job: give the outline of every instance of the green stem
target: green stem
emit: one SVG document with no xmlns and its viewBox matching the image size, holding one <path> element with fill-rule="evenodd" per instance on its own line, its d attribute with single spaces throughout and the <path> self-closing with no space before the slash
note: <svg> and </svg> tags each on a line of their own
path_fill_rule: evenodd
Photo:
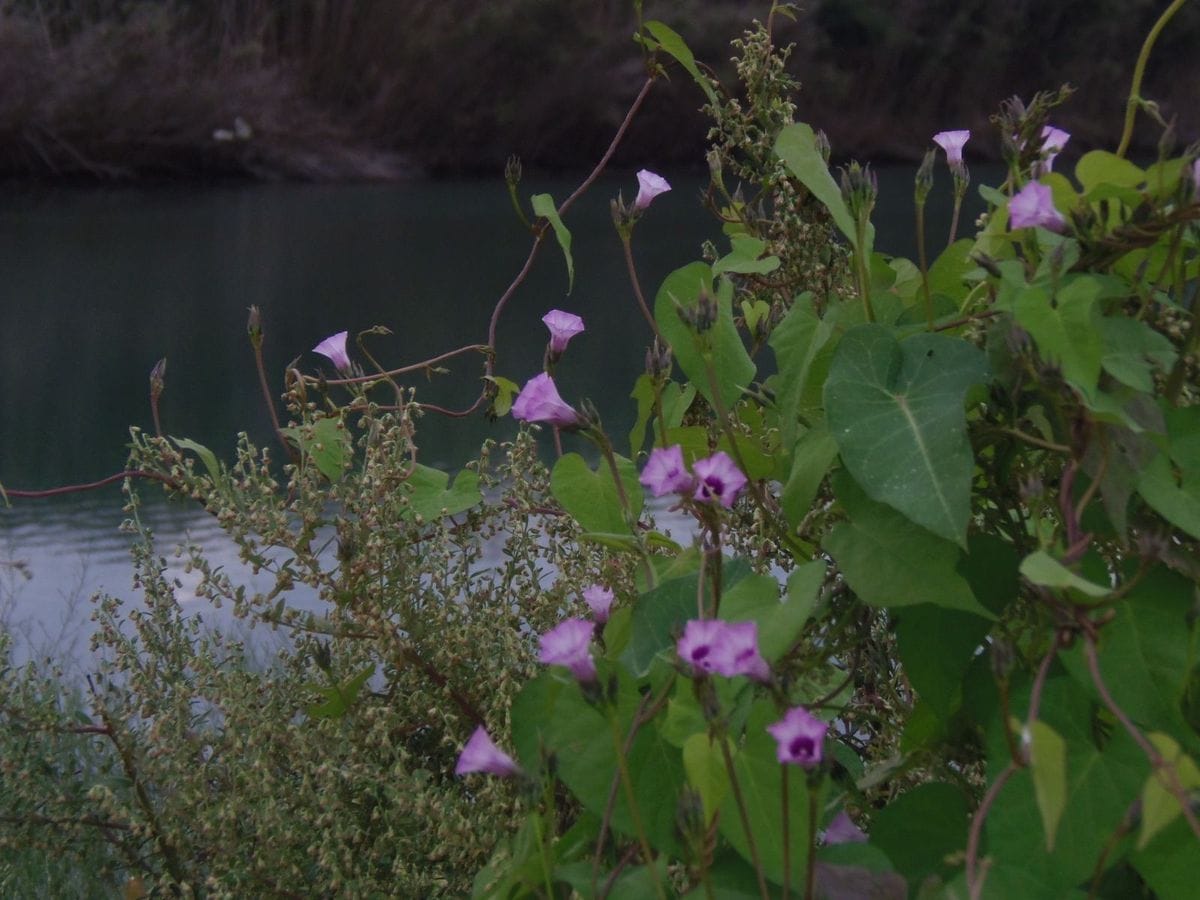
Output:
<svg viewBox="0 0 1200 900">
<path fill-rule="evenodd" d="M 666 900 L 666 896 L 646 833 L 634 792 L 621 737 L 620 729 L 615 712 L 609 711 L 610 728 L 619 771 L 629 807 L 631 816 L 645 862 L 653 877 L 657 897 L 661 900 Z"/>
<path fill-rule="evenodd" d="M 790 896 L 791 869 L 790 848 L 789 772 L 789 765 L 781 763 L 781 836 L 783 860 L 783 869 L 782 900 L 789 900 Z"/>
<path fill-rule="evenodd" d="M 860 218 L 856 228 L 857 238 L 854 253 L 858 278 L 860 295 L 863 301 L 864 313 L 867 322 L 872 323 L 876 321 L 870 297 L 869 272 L 869 261 L 866 257 L 865 251 L 866 243 L 866 221 Z"/>
<path fill-rule="evenodd" d="M 929 330 L 933 330 L 934 313 L 930 293 L 928 279 L 928 271 L 925 234 L 924 202 L 917 202 L 916 207 L 916 235 L 922 285 L 922 292 Z"/>
<path fill-rule="evenodd" d="M 765 900 L 771 900 L 756 844 L 751 827 L 745 801 L 736 774 L 726 738 L 722 735 L 718 738 L 721 748 L 724 762 L 738 810 L 740 819 L 755 871 L 761 896 Z"/>
<path fill-rule="evenodd" d="M 589 429 L 589 433 L 598 445 L 609 467 L 623 512 L 625 521 L 637 544 L 646 574 L 648 588 L 652 589 L 656 586 L 657 580 L 651 558 L 643 536 L 638 526 L 625 490 L 616 461 L 612 444 L 605 433 L 597 427 Z"/>
<path fill-rule="evenodd" d="M 806 864 L 806 877 L 805 900 L 814 900 L 815 894 L 815 874 L 816 870 L 815 861 L 819 791 L 814 790 L 810 781 L 808 796 L 808 844 Z"/>
<path fill-rule="evenodd" d="M 957 176 L 955 180 L 954 204 L 951 223 L 948 238 L 947 247 L 953 244 L 956 238 L 962 202 L 966 189 L 966 185 Z"/>
<path fill-rule="evenodd" d="M 1141 100 L 1141 85 L 1152 49 L 1159 35 L 1169 21 L 1187 0 L 1175 0 L 1160 16 L 1146 37 L 1136 62 L 1129 95 L 1126 105 L 1124 126 L 1120 142 L 1116 153 L 1117 157 L 1124 157 L 1131 141 L 1137 108 Z"/>
</svg>

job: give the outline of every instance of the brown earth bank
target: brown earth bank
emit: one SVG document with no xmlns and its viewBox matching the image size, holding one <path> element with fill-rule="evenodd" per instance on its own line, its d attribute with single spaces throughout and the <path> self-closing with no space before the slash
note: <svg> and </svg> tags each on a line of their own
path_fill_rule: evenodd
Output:
<svg viewBox="0 0 1200 900">
<path fill-rule="evenodd" d="M 631 0 L 291 0 L 0 0 L 0 177 L 101 180 L 245 177 L 320 180 L 387 180 L 419 174 L 497 173 L 511 153 L 547 171 L 583 168 L 597 160 L 645 77 Z M 802 83 L 798 116 L 829 133 L 836 156 L 881 160 L 917 160 L 937 130 L 968 127 L 981 136 L 970 147 L 977 158 L 994 158 L 998 142 L 988 118 L 1003 98 L 1072 83 L 1079 89 L 1055 123 L 1074 133 L 1074 150 L 1116 143 L 1133 66 L 1143 38 L 1167 3 L 1155 0 L 811 0 L 790 20 L 777 16 L 777 42 L 795 44 L 788 68 Z M 673 65 L 652 93 L 613 162 L 619 166 L 701 165 L 706 127 L 699 90 Z M 1200 4 L 1189 4 L 1169 23 L 1157 46 L 1142 89 L 1176 125 L 1181 143 L 1199 138 Z M 726 84 L 733 84 L 729 41 L 771 5 L 741 0 L 646 0 L 644 13 L 672 25 Z M 1160 130 L 1152 125 L 1140 129 L 1140 150 L 1153 153 Z"/>
</svg>

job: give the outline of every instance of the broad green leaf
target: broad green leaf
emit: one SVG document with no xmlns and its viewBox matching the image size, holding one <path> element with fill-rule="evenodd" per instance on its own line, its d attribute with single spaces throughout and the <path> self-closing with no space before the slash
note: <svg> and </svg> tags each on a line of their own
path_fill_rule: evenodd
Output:
<svg viewBox="0 0 1200 900">
<path fill-rule="evenodd" d="M 729 780 L 720 749 L 714 745 L 713 737 L 704 732 L 691 735 L 682 747 L 682 757 L 689 784 L 701 795 L 706 823 L 710 823 L 721 807 L 729 790 Z"/>
<path fill-rule="evenodd" d="M 871 498 L 891 506 L 931 532 L 965 547 L 974 459 L 967 435 L 964 399 L 968 388 L 988 378 L 984 354 L 965 341 L 937 334 L 920 334 L 898 342 L 885 326 L 864 324 L 845 333 L 834 355 L 824 393 L 828 424 L 846 467 Z"/>
<path fill-rule="evenodd" d="M 943 608 L 963 610 L 988 619 L 994 618 L 975 598 L 968 583 L 956 570 L 961 552 L 956 545 L 914 525 L 892 508 L 870 500 L 846 473 L 838 473 L 834 479 L 835 493 L 849 515 L 849 521 L 836 524 L 823 541 L 823 548 L 832 555 L 846 580 L 862 601 L 875 607 L 890 608 L 930 603 Z"/>
<path fill-rule="evenodd" d="M 306 709 L 311 718 L 337 718 L 345 715 L 356 700 L 362 688 L 375 672 L 375 667 L 372 663 L 342 684 L 315 689 L 326 698 L 323 702 L 311 705 Z"/>
<path fill-rule="evenodd" d="M 763 575 L 751 575 L 742 580 L 722 597 L 720 617 L 727 621 L 753 621 L 758 624 L 759 650 L 768 663 L 774 664 L 795 645 L 814 607 L 824 579 L 826 564 L 821 559 L 798 567 L 789 576 L 785 596 L 781 603 L 779 586 L 774 577 Z"/>
<path fill-rule="evenodd" d="M 775 741 L 765 727 L 782 717 L 772 702 L 761 700 L 754 704 L 747 722 L 744 739 L 733 761 L 733 766 L 750 818 L 751 828 L 765 875 L 776 884 L 782 881 L 784 857 L 782 835 L 782 766 L 777 762 Z M 788 796 L 791 881 L 793 885 L 803 884 L 807 866 L 808 844 L 808 786 L 802 772 L 789 767 Z M 718 830 L 748 862 L 752 858 L 734 796 L 730 793 L 723 804 L 718 821 Z"/>
<path fill-rule="evenodd" d="M 692 52 L 680 35 L 661 21 L 651 20 L 645 22 L 643 27 L 651 36 L 655 44 L 679 62 L 705 94 L 710 104 L 717 104 L 718 99 L 714 89 L 708 79 L 699 71 Z"/>
<path fill-rule="evenodd" d="M 348 458 L 352 452 L 349 443 L 349 439 L 340 417 L 326 417 L 315 421 L 310 425 L 292 427 L 281 429 L 282 433 L 294 441 L 306 457 L 312 460 L 322 474 L 331 482 L 337 482 L 341 477 Z"/>
<path fill-rule="evenodd" d="M 1127 598 L 1111 606 L 1116 616 L 1100 631 L 1098 661 L 1101 674 L 1113 699 L 1141 727 L 1164 732 L 1179 740 L 1190 754 L 1200 754 L 1200 738 L 1183 717 L 1181 703 L 1195 662 L 1195 627 L 1192 618 L 1195 585 L 1189 580 L 1160 566 L 1155 568 L 1131 589 Z M 1094 687 L 1082 647 L 1077 646 L 1060 654 L 1063 664 L 1085 691 L 1094 695 Z"/>
<path fill-rule="evenodd" d="M 648 374 L 642 373 L 637 379 L 630 396 L 637 403 L 637 415 L 634 425 L 629 434 L 630 450 L 630 456 L 635 459 L 643 448 L 645 441 L 646 427 L 654 411 L 653 403 L 654 399 L 654 381 Z"/>
<path fill-rule="evenodd" d="M 520 386 L 508 379 L 498 376 L 484 376 L 484 378 L 494 384 L 497 392 L 491 406 L 490 413 L 498 418 L 505 416 L 510 412 L 514 398 L 519 394 Z"/>
<path fill-rule="evenodd" d="M 940 608 L 926 603 L 901 609 L 898 613 L 895 631 L 899 654 L 907 677 L 920 698 L 925 701 L 940 720 L 947 720 L 961 705 L 963 679 L 990 627 L 990 623 L 981 617 L 956 610 Z"/>
<path fill-rule="evenodd" d="M 734 236 L 731 240 L 732 248 L 730 253 L 713 263 L 712 268 L 714 277 L 726 273 L 749 274 L 767 274 L 778 268 L 781 261 L 775 256 L 761 257 L 767 245 L 763 240 L 748 236 Z"/>
<path fill-rule="evenodd" d="M 1042 820 L 1047 852 L 1053 852 L 1056 834 L 1066 802 L 1066 747 L 1061 737 L 1045 722 L 1038 720 L 1027 725 L 1030 745 L 1030 766 L 1036 801 Z"/>
<path fill-rule="evenodd" d="M 828 166 L 816 146 L 814 132 L 808 124 L 797 123 L 785 127 L 781 130 L 775 144 L 775 152 L 791 172 L 828 210 L 836 225 L 852 246 L 857 246 L 856 224 L 842 197 L 841 190 L 829 171 Z M 869 235 L 867 253 L 873 239 Z"/>
<path fill-rule="evenodd" d="M 655 318 L 661 333 L 670 345 L 679 366 L 700 393 L 713 403 L 712 379 L 717 383 L 720 402 L 727 409 L 731 408 L 755 375 L 756 367 L 750 358 L 734 323 L 732 311 L 733 285 L 724 278 L 714 290 L 711 267 L 704 263 L 696 262 L 678 269 L 669 275 L 660 287 L 655 300 Z M 702 335 L 697 335 L 679 317 L 675 304 L 694 310 L 703 291 L 716 298 L 718 315 L 714 326 Z"/>
<path fill-rule="evenodd" d="M 483 498 L 478 486 L 479 477 L 476 472 L 466 469 L 459 471 L 451 487 L 449 474 L 438 469 L 418 464 L 407 482 L 411 492 L 409 500 L 412 512 L 421 516 L 428 521 L 440 518 L 444 515 L 456 515 L 482 502 Z"/>
<path fill-rule="evenodd" d="M 700 618 L 697 597 L 699 573 L 693 573 L 663 581 L 655 588 L 640 595 L 633 608 L 630 642 L 620 659 L 638 678 L 647 674 L 656 656 L 663 651 L 672 651 L 688 619 Z M 750 574 L 750 565 L 743 560 L 727 560 L 722 567 L 723 592 L 729 591 Z"/>
<path fill-rule="evenodd" d="M 1169 522 L 1196 538 L 1200 537 L 1200 480 L 1193 476 L 1182 483 L 1178 482 L 1166 455 L 1159 453 L 1144 468 L 1138 480 L 1138 491 L 1147 504 Z"/>
<path fill-rule="evenodd" d="M 775 354 L 778 372 L 774 379 L 776 404 L 779 410 L 783 439 L 786 445 L 795 440 L 799 421 L 810 417 L 820 408 L 823 383 L 832 353 L 830 342 L 834 329 L 831 323 L 817 316 L 812 296 L 807 293 L 799 297 L 782 320 L 773 330 L 768 341 Z"/>
<path fill-rule="evenodd" d="M 1146 736 L 1165 763 L 1164 768 L 1154 770 L 1147 779 L 1142 791 L 1142 819 L 1137 848 L 1141 851 L 1163 829 L 1182 813 L 1182 808 L 1171 787 L 1167 768 L 1173 773 L 1175 781 L 1186 793 L 1200 786 L 1200 771 L 1193 760 L 1182 751 L 1178 743 L 1168 735 L 1156 731 Z"/>
<path fill-rule="evenodd" d="M 795 531 L 811 509 L 816 495 L 825 476 L 838 453 L 837 445 L 823 420 L 804 433 L 796 443 L 792 451 L 791 468 L 780 499 L 780 503 L 787 521 Z"/>
<path fill-rule="evenodd" d="M 569 278 L 567 294 L 573 289 L 574 269 L 571 247 L 572 237 L 570 232 L 562 221 L 557 211 L 557 207 L 552 196 L 548 194 L 538 194 L 531 197 L 532 209 L 536 215 L 545 218 L 550 222 L 564 257 Z"/>
<path fill-rule="evenodd" d="M 557 461 L 551 473 L 551 493 L 576 520 L 585 531 L 600 533 L 628 533 L 630 529 L 617 487 L 608 464 L 602 458 L 594 471 L 579 453 L 567 453 Z M 615 459 L 632 521 L 636 522 L 642 510 L 644 498 L 636 467 L 626 458 L 616 455 Z"/>
<path fill-rule="evenodd" d="M 968 238 L 963 238 L 945 248 L 930 266 L 928 275 L 930 292 L 934 294 L 942 294 L 960 301 L 966 293 L 964 281 L 966 275 L 977 268 L 977 264 L 969 257 L 975 241 Z"/>
<path fill-rule="evenodd" d="M 1135 188 L 1145 182 L 1146 174 L 1142 169 L 1122 157 L 1103 150 L 1093 150 L 1083 155 L 1076 165 L 1075 175 L 1087 195 L 1100 185 L 1109 185 L 1120 187 Z"/>
<path fill-rule="evenodd" d="M 1073 590 L 1091 598 L 1101 598 L 1110 594 L 1112 588 L 1094 583 L 1076 574 L 1042 549 L 1028 555 L 1020 564 L 1020 573 L 1034 584 L 1051 588 Z"/>
<path fill-rule="evenodd" d="M 1052 851 L 1047 851 L 1044 831 L 1033 824 L 1041 818 L 1033 776 L 1029 768 L 1018 770 L 998 795 L 984 826 L 989 857 L 1023 868 L 1031 882 L 1042 886 L 1033 896 L 1058 898 L 1069 895 L 1069 890 L 1090 877 L 1101 854 L 1139 792 L 1149 767 L 1142 751 L 1121 727 L 1114 728 L 1098 750 L 1096 704 L 1069 678 L 1052 675 L 1045 682 L 1037 718 L 1056 733 L 1065 745 L 1066 796 Z M 988 733 L 989 782 L 994 779 L 1010 759 L 999 711 Z M 1030 682 L 1025 681 L 1011 696 L 1013 715 L 1026 719 Z"/>
<path fill-rule="evenodd" d="M 1019 293 L 1012 304 L 1017 323 L 1028 332 L 1036 344 L 1039 352 L 1046 361 L 1059 365 L 1066 379 L 1083 390 L 1094 390 L 1100 373 L 1102 350 L 1097 307 L 1098 285 L 1086 276 L 1082 276 L 1061 289 L 1053 301 L 1046 287 L 1032 286 Z"/>
<path fill-rule="evenodd" d="M 1200 870 L 1200 843 L 1188 824 L 1182 817 L 1178 817 L 1151 841 L 1146 848 L 1138 850 L 1131 855 L 1131 862 L 1153 892 L 1156 900 L 1196 900 L 1197 874 Z"/>
<path fill-rule="evenodd" d="M 873 816 L 870 832 L 870 844 L 882 850 L 896 869 L 912 884 L 918 884 L 929 875 L 946 875 L 950 870 L 945 858 L 965 849 L 970 815 L 966 799 L 957 787 L 943 782 L 931 782 L 913 788 L 888 804 Z"/>
</svg>

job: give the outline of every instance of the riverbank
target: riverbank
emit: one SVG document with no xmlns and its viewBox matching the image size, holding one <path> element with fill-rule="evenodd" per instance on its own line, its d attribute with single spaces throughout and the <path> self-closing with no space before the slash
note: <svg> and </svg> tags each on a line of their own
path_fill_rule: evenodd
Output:
<svg viewBox="0 0 1200 900">
<path fill-rule="evenodd" d="M 579 169 L 597 159 L 645 77 L 628 0 L 520 0 L 498 5 L 465 0 L 412 0 L 401 8 L 384 0 L 274 4 L 261 0 L 216 0 L 209 4 L 115 0 L 15 0 L 0 15 L 0 178 L 124 180 L 244 177 L 319 181 L 392 180 L 423 174 L 497 172 L 512 152 L 544 170 Z M 795 22 L 778 17 L 778 40 L 796 43 L 789 68 L 802 81 L 798 116 L 826 130 L 838 156 L 899 160 L 918 159 L 933 132 L 954 126 L 990 135 L 989 116 L 1004 97 L 1070 82 L 1080 89 L 1058 119 L 1082 148 L 1118 131 L 1129 68 L 1160 5 L 1105 1 L 1044 5 L 928 0 L 816 0 L 797 12 Z M 698 109 L 703 99 L 687 77 L 673 69 L 670 80 L 660 80 L 614 161 L 618 165 L 696 165 L 702 158 L 707 123 Z M 1200 39 L 1200 7 L 1182 10 L 1161 37 L 1144 84 L 1185 142 L 1200 137 L 1200 116 L 1186 96 L 1200 80 L 1200 59 L 1189 51 Z M 768 5 L 744 0 L 646 0 L 646 16 L 661 18 L 682 32 L 697 55 L 728 79 L 729 40 Z M 985 159 L 997 142 L 983 138 L 969 149 Z M 1139 149 L 1153 152 L 1158 130 L 1146 128 Z"/>
</svg>

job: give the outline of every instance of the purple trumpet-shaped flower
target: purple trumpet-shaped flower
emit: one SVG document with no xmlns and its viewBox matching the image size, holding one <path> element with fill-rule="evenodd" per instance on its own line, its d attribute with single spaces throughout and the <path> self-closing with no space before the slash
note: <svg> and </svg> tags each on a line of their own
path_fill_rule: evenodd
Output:
<svg viewBox="0 0 1200 900">
<path fill-rule="evenodd" d="M 1042 227 L 1054 231 L 1062 231 L 1066 223 L 1064 218 L 1054 205 L 1050 188 L 1037 182 L 1030 182 L 1009 200 L 1010 227 L 1013 229 L 1031 227 Z"/>
<path fill-rule="evenodd" d="M 545 664 L 564 666 L 570 670 L 576 679 L 582 682 L 590 682 L 595 680 L 597 674 L 595 664 L 590 652 L 590 644 L 593 632 L 593 624 L 585 619 L 573 618 L 564 621 L 540 638 L 539 661 Z"/>
<path fill-rule="evenodd" d="M 460 754 L 454 773 L 460 776 L 468 773 L 479 772 L 505 777 L 519 774 L 520 769 L 513 759 L 498 748 L 488 734 L 482 725 L 477 727 Z"/>
<path fill-rule="evenodd" d="M 583 590 L 583 597 L 589 608 L 596 623 L 602 624 L 607 623 L 614 599 L 614 591 L 599 584 L 595 584 Z"/>
<path fill-rule="evenodd" d="M 639 212 L 645 210 L 656 196 L 671 190 L 669 183 L 663 177 L 644 169 L 636 173 L 639 185 L 639 190 L 634 202 L 634 209 Z"/>
<path fill-rule="evenodd" d="M 673 445 L 667 448 L 654 448 L 638 481 L 651 492 L 653 496 L 658 497 L 673 493 L 687 494 L 691 492 L 695 483 L 694 477 L 689 473 L 683 459 L 681 445 Z"/>
<path fill-rule="evenodd" d="M 868 836 L 854 824 L 847 812 L 843 809 L 831 821 L 825 831 L 824 840 L 825 845 L 832 845 L 846 843 L 864 843 L 868 841 Z"/>
<path fill-rule="evenodd" d="M 753 622 L 730 623 L 717 619 L 689 620 L 677 644 L 677 654 L 695 670 L 730 677 L 745 675 L 760 682 L 769 680 L 771 671 L 759 651 L 757 641 L 757 624 Z"/>
<path fill-rule="evenodd" d="M 548 312 L 542 319 L 550 333 L 550 352 L 556 356 L 564 352 L 571 338 L 585 330 L 582 318 L 577 315 L 560 310 L 555 309 Z"/>
<path fill-rule="evenodd" d="M 945 151 L 948 164 L 953 171 L 962 166 L 963 162 L 962 150 L 972 134 L 969 130 L 953 130 L 940 132 L 933 136 L 933 140 Z"/>
<path fill-rule="evenodd" d="M 545 373 L 541 373 L 527 382 L 512 405 L 512 414 L 518 420 L 530 422 L 543 422 L 562 427 L 566 427 L 578 424 L 578 415 L 574 409 L 561 398 L 551 377 Z"/>
<path fill-rule="evenodd" d="M 312 351 L 326 356 L 340 372 L 344 373 L 350 370 L 351 365 L 346 346 L 348 331 L 343 331 L 325 338 Z"/>
<path fill-rule="evenodd" d="M 1041 132 L 1042 144 L 1041 149 L 1045 159 L 1035 166 L 1035 174 L 1039 175 L 1049 173 L 1052 169 L 1053 160 L 1062 150 L 1070 139 L 1070 134 L 1066 131 L 1050 125 L 1045 125 Z"/>
<path fill-rule="evenodd" d="M 777 758 L 780 763 L 798 765 L 806 769 L 813 769 L 823 761 L 823 743 L 828 725 L 815 717 L 802 707 L 794 707 L 787 712 L 782 720 L 767 726 L 767 730 L 774 736 L 777 742 Z"/>
<path fill-rule="evenodd" d="M 727 508 L 732 506 L 738 495 L 747 483 L 747 479 L 734 462 L 726 453 L 719 451 L 711 456 L 694 462 L 693 469 L 696 477 L 694 499 L 701 501 L 717 501 Z"/>
</svg>

